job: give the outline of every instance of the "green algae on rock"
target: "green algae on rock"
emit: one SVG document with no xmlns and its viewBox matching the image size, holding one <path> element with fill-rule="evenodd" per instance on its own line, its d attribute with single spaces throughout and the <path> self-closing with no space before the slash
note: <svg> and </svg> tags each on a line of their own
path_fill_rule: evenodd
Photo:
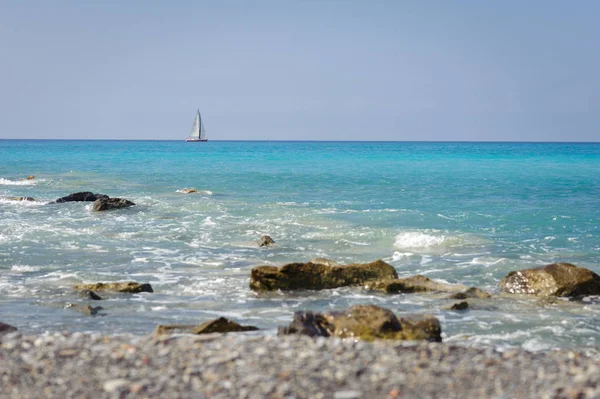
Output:
<svg viewBox="0 0 600 399">
<path fill-rule="evenodd" d="M 200 325 L 158 325 L 152 335 L 157 336 L 178 333 L 199 334 L 222 333 L 254 331 L 259 329 L 253 326 L 244 326 L 223 317 L 206 322 Z"/>
<path fill-rule="evenodd" d="M 417 275 L 409 277 L 374 281 L 366 285 L 366 288 L 382 291 L 389 294 L 424 292 L 453 292 L 462 291 L 468 288 L 463 285 L 443 283 L 434 281 L 422 275 Z"/>
<path fill-rule="evenodd" d="M 575 297 L 585 295 L 600 295 L 600 276 L 590 270 L 567 263 L 556 263 L 547 265 L 543 267 L 510 272 L 500 283 L 500 287 L 503 292 L 514 294 L 522 294 L 542 296 Z"/>
<path fill-rule="evenodd" d="M 136 204 L 126 199 L 118 198 L 99 198 L 95 200 L 92 209 L 92 211 L 96 212 L 109 210 L 114 209 L 118 209 L 133 206 Z"/>
<path fill-rule="evenodd" d="M 251 269 L 250 288 L 256 291 L 306 289 L 315 290 L 362 285 L 371 280 L 394 279 L 398 277 L 394 267 L 380 260 L 365 264 L 352 264 L 345 266 L 336 265 L 332 266 L 320 263 L 291 263 L 280 267 L 272 266 L 258 266 Z"/>
<path fill-rule="evenodd" d="M 152 293 L 153 289 L 151 285 L 147 283 L 142 284 L 135 282 L 116 282 L 114 283 L 101 283 L 83 284 L 79 284 L 72 287 L 76 290 L 105 291 L 110 291 L 124 293 L 134 293 L 147 292 Z"/>
<path fill-rule="evenodd" d="M 278 335 L 297 334 L 328 337 L 332 336 L 342 338 L 351 338 L 369 341 L 378 339 L 401 340 L 424 340 L 434 342 L 441 342 L 441 329 L 439 320 L 431 315 L 412 315 L 399 318 L 390 310 L 373 305 L 356 305 L 344 311 L 322 314 L 310 312 L 296 312 L 292 323 L 287 327 L 279 328 Z"/>
</svg>

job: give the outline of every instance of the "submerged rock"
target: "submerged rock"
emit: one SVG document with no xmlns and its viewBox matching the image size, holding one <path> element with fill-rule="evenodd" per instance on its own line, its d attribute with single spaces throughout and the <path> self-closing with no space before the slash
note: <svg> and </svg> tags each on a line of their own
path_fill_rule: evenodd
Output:
<svg viewBox="0 0 600 399">
<path fill-rule="evenodd" d="M 448 310 L 459 311 L 467 310 L 469 307 L 469 306 L 468 302 L 464 301 L 460 302 L 458 302 L 449 307 Z"/>
<path fill-rule="evenodd" d="M 102 306 L 94 307 L 87 305 L 69 304 L 65 307 L 70 308 L 71 308 L 82 313 L 86 315 L 91 316 L 99 315 L 98 312 L 104 308 L 100 307 Z M 104 315 L 106 314 L 101 314 Z"/>
<path fill-rule="evenodd" d="M 136 204 L 126 199 L 116 198 L 110 198 L 100 198 L 96 200 L 93 205 L 92 211 L 103 211 L 112 209 L 116 209 L 128 207 L 135 205 Z"/>
<path fill-rule="evenodd" d="M 278 330 L 278 335 L 297 334 L 328 337 L 333 336 L 343 338 L 351 338 L 365 340 L 385 339 L 400 340 L 424 340 L 434 342 L 441 342 L 441 327 L 438 319 L 429 315 L 410 316 L 398 318 L 394 313 L 387 309 L 372 305 L 358 305 L 341 312 L 334 312 L 323 314 L 308 312 L 296 312 L 292 323 L 287 327 L 283 327 Z"/>
<path fill-rule="evenodd" d="M 95 194 L 91 192 L 76 192 L 78 193 L 73 193 L 67 196 L 59 198 L 53 202 L 55 203 L 74 202 L 95 201 L 100 198 L 110 198 L 106 195 L 102 194 Z"/>
<path fill-rule="evenodd" d="M 148 292 L 152 294 L 153 290 L 150 284 L 146 283 L 142 284 L 135 282 L 118 282 L 114 283 L 104 283 L 82 284 L 76 285 L 72 287 L 77 290 L 102 291 L 110 291 L 124 293 L 133 293 Z"/>
<path fill-rule="evenodd" d="M 332 266 L 310 262 L 306 263 L 291 263 L 280 267 L 270 266 L 257 266 L 251 270 L 250 288 L 256 291 L 306 289 L 316 290 L 361 285 L 372 280 L 392 279 L 397 278 L 397 274 L 393 266 L 379 260 L 365 264 L 353 264 L 345 266 Z"/>
<path fill-rule="evenodd" d="M 222 333 L 254 331 L 259 329 L 253 326 L 244 326 L 223 317 L 206 322 L 198 326 L 194 325 L 158 325 L 152 334 L 155 336 L 177 333 L 199 334 Z"/>
<path fill-rule="evenodd" d="M 93 291 L 88 289 L 80 291 L 80 294 L 81 296 L 87 298 L 85 299 L 98 300 L 102 300 L 102 298 Z"/>
<path fill-rule="evenodd" d="M 12 332 L 17 331 L 17 328 L 11 325 L 1 322 L 0 323 L 0 335 Z"/>
<path fill-rule="evenodd" d="M 194 188 L 185 188 L 183 189 L 178 191 L 178 192 L 187 194 L 191 193 L 195 193 L 198 191 Z"/>
<path fill-rule="evenodd" d="M 8 197 L 5 199 L 12 201 L 34 201 L 36 200 L 32 197 Z"/>
<path fill-rule="evenodd" d="M 487 293 L 487 292 L 475 287 L 471 287 L 465 291 L 454 294 L 449 297 L 451 299 L 466 299 L 470 298 L 483 299 L 487 299 L 491 298 L 491 294 Z"/>
<path fill-rule="evenodd" d="M 547 265 L 543 267 L 510 272 L 500 283 L 500 287 L 503 292 L 515 294 L 524 294 L 542 296 L 576 297 L 586 295 L 600 295 L 600 276 L 590 270 L 567 263 L 556 263 Z"/>
<path fill-rule="evenodd" d="M 275 244 L 275 242 L 271 237 L 267 235 L 263 235 L 259 240 L 259 242 L 258 242 L 260 247 L 269 246 L 273 244 Z"/>
<path fill-rule="evenodd" d="M 427 292 L 455 292 L 467 289 L 464 285 L 452 284 L 436 282 L 422 275 L 416 275 L 405 278 L 400 278 L 376 281 L 367 284 L 367 288 L 373 289 L 385 292 L 389 294 L 404 293 Z"/>
</svg>

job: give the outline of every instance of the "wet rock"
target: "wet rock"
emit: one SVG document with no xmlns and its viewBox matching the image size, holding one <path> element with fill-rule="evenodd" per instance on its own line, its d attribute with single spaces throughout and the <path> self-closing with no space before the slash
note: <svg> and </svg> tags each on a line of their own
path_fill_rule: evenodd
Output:
<svg viewBox="0 0 600 399">
<path fill-rule="evenodd" d="M 206 322 L 198 326 L 194 325 L 158 325 L 152 334 L 155 336 L 177 333 L 199 334 L 222 333 L 254 331 L 259 329 L 253 326 L 244 326 L 223 317 Z"/>
<path fill-rule="evenodd" d="M 136 204 L 126 199 L 116 198 L 100 198 L 94 201 L 92 211 L 104 211 L 112 209 L 116 209 L 128 207 L 135 205 Z"/>
<path fill-rule="evenodd" d="M 5 199 L 12 201 L 35 201 L 35 199 L 31 197 L 8 197 Z"/>
<path fill-rule="evenodd" d="M 0 335 L 12 332 L 17 331 L 17 328 L 11 325 L 1 322 L 0 323 Z"/>
<path fill-rule="evenodd" d="M 271 237 L 267 235 L 264 235 L 259 239 L 259 243 L 258 241 L 260 247 L 269 246 L 275 244 L 275 242 Z"/>
<path fill-rule="evenodd" d="M 93 291 L 88 289 L 87 289 L 80 291 L 80 296 L 81 296 L 87 299 L 94 300 L 102 300 L 102 298 Z"/>
<path fill-rule="evenodd" d="M 449 297 L 451 299 L 466 299 L 470 298 L 483 299 L 487 299 L 491 298 L 491 294 L 487 293 L 487 292 L 475 287 L 471 287 L 465 291 L 454 294 Z"/>
<path fill-rule="evenodd" d="M 387 280 L 397 278 L 397 274 L 393 266 L 379 260 L 365 264 L 353 264 L 345 266 L 332 266 L 310 262 L 306 263 L 291 263 L 280 267 L 270 266 L 257 266 L 251 270 L 250 288 L 256 291 L 306 289 L 314 290 L 335 288 L 347 286 L 362 285 L 371 280 Z"/>
<path fill-rule="evenodd" d="M 372 305 L 358 305 L 341 312 L 334 312 L 323 314 L 308 312 L 296 312 L 292 323 L 287 327 L 278 329 L 279 335 L 294 334 L 300 334 L 325 337 L 332 336 L 343 338 L 351 338 L 365 340 L 385 339 L 400 340 L 424 340 L 434 342 L 441 342 L 441 327 L 438 319 L 429 315 L 410 316 L 398 318 L 394 313 L 387 309 Z"/>
<path fill-rule="evenodd" d="M 100 198 L 110 198 L 106 195 L 102 194 L 95 194 L 91 192 L 76 192 L 78 193 L 73 193 L 67 196 L 59 198 L 53 202 L 55 203 L 76 202 L 95 201 Z"/>
<path fill-rule="evenodd" d="M 187 194 L 191 193 L 195 193 L 198 191 L 194 188 L 185 188 L 179 191 L 179 192 Z"/>
<path fill-rule="evenodd" d="M 422 275 L 416 275 L 409 277 L 375 281 L 371 282 L 366 285 L 366 288 L 382 291 L 389 294 L 404 293 L 427 292 L 455 292 L 464 290 L 468 288 L 463 285 L 436 282 Z"/>
<path fill-rule="evenodd" d="M 277 334 L 282 335 L 296 334 L 307 335 L 313 337 L 317 336 L 326 337 L 333 335 L 335 328 L 327 319 L 324 315 L 310 311 L 304 312 L 300 311 L 295 313 L 292 323 L 287 327 L 280 327 Z"/>
<path fill-rule="evenodd" d="M 148 292 L 152 294 L 153 290 L 150 284 L 146 283 L 142 284 L 135 282 L 118 282 L 116 283 L 104 283 L 82 284 L 76 285 L 72 287 L 76 290 L 103 291 L 110 291 L 124 293 L 133 293 Z"/>
<path fill-rule="evenodd" d="M 459 311 L 467 310 L 469 307 L 469 306 L 468 302 L 464 301 L 462 301 L 454 304 L 448 308 L 448 310 Z"/>
<path fill-rule="evenodd" d="M 600 276 L 590 270 L 567 263 L 556 263 L 547 265 L 543 267 L 531 269 L 525 269 L 518 271 L 511 271 L 500 283 L 500 287 L 503 292 L 515 294 L 523 294 L 541 296 L 575 297 L 589 295 L 600 295 Z"/>
<path fill-rule="evenodd" d="M 35 176 L 34 175 L 30 175 L 28 176 L 27 176 L 25 180 L 34 180 L 35 178 Z"/>
</svg>

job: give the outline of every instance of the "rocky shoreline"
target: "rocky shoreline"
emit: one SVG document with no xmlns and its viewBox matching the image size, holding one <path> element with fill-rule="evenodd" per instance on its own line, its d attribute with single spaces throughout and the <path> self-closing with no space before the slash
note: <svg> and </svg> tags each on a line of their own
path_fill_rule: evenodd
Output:
<svg viewBox="0 0 600 399">
<path fill-rule="evenodd" d="M 117 398 L 142 397 L 199 398 L 491 398 L 592 398 L 600 396 L 600 363 L 596 359 L 577 352 L 563 350 L 533 353 L 515 348 L 500 352 L 490 348 L 469 348 L 440 343 L 384 341 L 366 342 L 349 339 L 317 338 L 296 335 L 276 337 L 249 333 L 161 336 L 157 337 L 105 336 L 78 333 L 25 336 L 13 331 L 0 337 L 0 378 L 3 398 Z"/>
</svg>

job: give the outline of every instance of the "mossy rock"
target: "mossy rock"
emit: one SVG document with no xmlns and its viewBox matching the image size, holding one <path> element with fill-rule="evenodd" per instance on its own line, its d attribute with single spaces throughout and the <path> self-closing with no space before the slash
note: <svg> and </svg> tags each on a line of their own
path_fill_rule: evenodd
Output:
<svg viewBox="0 0 600 399">
<path fill-rule="evenodd" d="M 291 263 L 280 267 L 270 266 L 257 266 L 251 270 L 250 288 L 256 291 L 284 290 L 303 289 L 315 290 L 362 285 L 371 280 L 393 279 L 398 277 L 394 267 L 378 259 L 377 261 L 365 264 L 353 264 L 345 266 L 337 265 L 332 266 L 319 263 Z"/>
<path fill-rule="evenodd" d="M 129 207 L 136 204 L 126 199 L 118 198 L 100 198 L 95 200 L 92 208 L 92 211 L 96 212 Z"/>
<path fill-rule="evenodd" d="M 323 314 L 308 312 L 297 312 L 292 323 L 287 327 L 279 329 L 279 335 L 294 334 L 300 334 L 314 336 L 349 338 L 370 341 L 378 339 L 399 340 L 422 340 L 434 342 L 441 342 L 441 327 L 438 319 L 430 315 L 414 315 L 398 318 L 391 310 L 372 305 L 358 305 L 341 312 L 334 312 Z"/>
<path fill-rule="evenodd" d="M 500 283 L 500 287 L 503 292 L 514 294 L 522 294 L 540 296 L 575 297 L 586 295 L 600 295 L 600 276 L 588 269 L 580 267 L 567 263 L 557 263 L 547 265 L 543 267 L 510 272 Z"/>
<path fill-rule="evenodd" d="M 135 282 L 117 282 L 115 283 L 104 283 L 82 284 L 76 285 L 72 287 L 76 290 L 88 290 L 96 292 L 97 291 L 110 291 L 122 293 L 134 293 L 147 292 L 152 293 L 153 289 L 151 285 L 147 283 L 142 284 Z"/>
<path fill-rule="evenodd" d="M 382 291 L 389 294 L 427 292 L 453 292 L 462 291 L 468 288 L 463 285 L 442 283 L 434 281 L 422 275 L 416 275 L 411 277 L 386 280 L 373 281 L 366 285 L 366 288 Z"/>
</svg>

